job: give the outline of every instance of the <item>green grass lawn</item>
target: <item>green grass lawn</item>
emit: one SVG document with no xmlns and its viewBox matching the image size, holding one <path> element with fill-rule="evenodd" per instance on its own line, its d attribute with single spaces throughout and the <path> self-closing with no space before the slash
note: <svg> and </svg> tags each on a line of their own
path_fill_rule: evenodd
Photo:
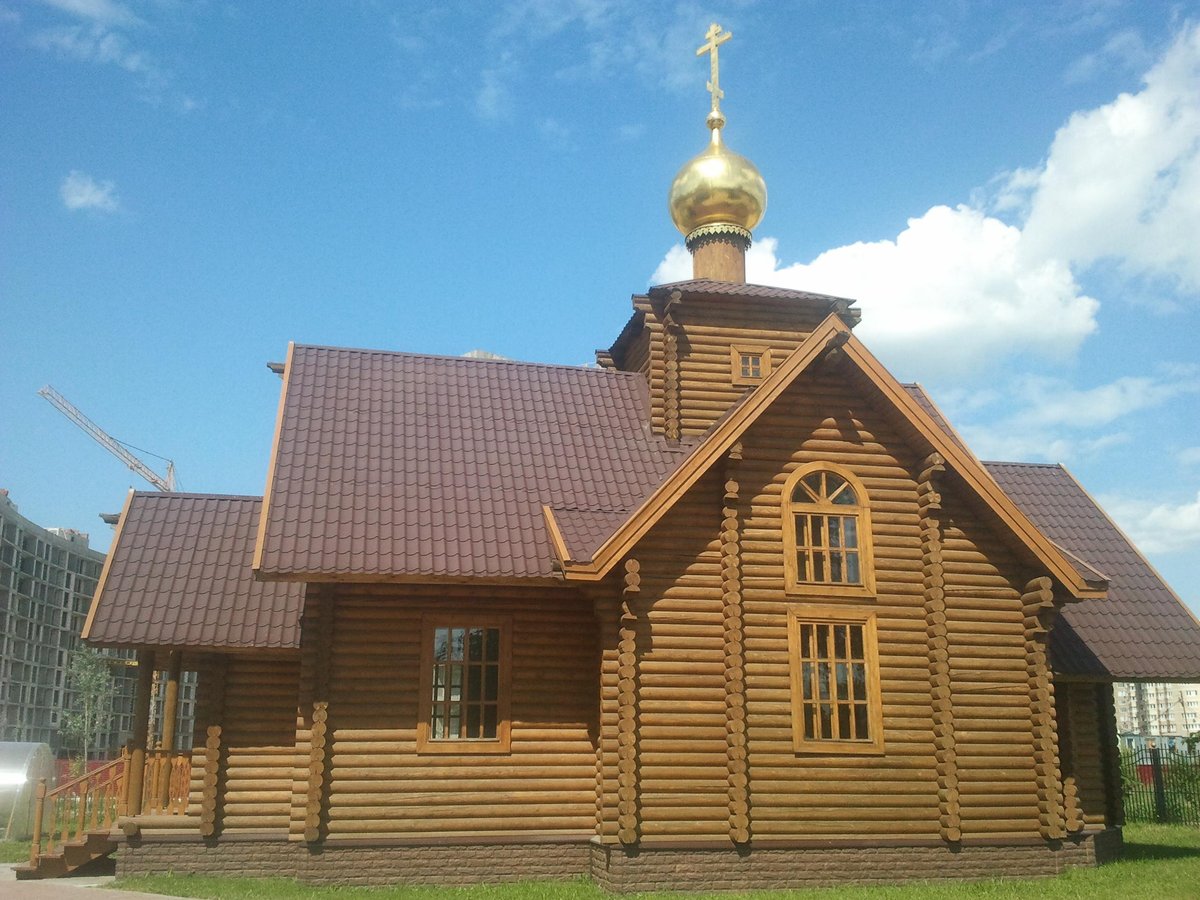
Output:
<svg viewBox="0 0 1200 900">
<path fill-rule="evenodd" d="M 920 884 L 867 888 L 853 887 L 787 891 L 767 891 L 714 895 L 726 898 L 841 900 L 966 900 L 973 898 L 1048 898 L 1052 900 L 1093 900 L 1097 898 L 1200 898 L 1200 829 L 1177 826 L 1129 825 L 1126 829 L 1126 854 L 1124 860 L 1095 869 L 1072 870 L 1056 878 L 965 883 Z M 273 898 L 393 900 L 596 900 L 610 896 L 586 880 L 456 888 L 405 887 L 365 888 L 311 887 L 286 879 L 260 879 L 162 875 L 123 878 L 112 886 L 133 890 L 219 900 L 269 900 Z M 647 893 L 641 897 L 673 896 Z"/>
<path fill-rule="evenodd" d="M 28 862 L 31 845 L 30 841 L 0 841 L 0 863 L 9 863 Z"/>
</svg>

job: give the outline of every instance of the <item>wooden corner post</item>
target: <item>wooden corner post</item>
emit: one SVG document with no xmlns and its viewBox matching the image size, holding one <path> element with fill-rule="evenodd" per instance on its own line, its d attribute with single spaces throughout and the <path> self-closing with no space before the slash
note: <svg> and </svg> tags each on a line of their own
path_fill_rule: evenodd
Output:
<svg viewBox="0 0 1200 900">
<path fill-rule="evenodd" d="M 1025 620 L 1026 648 L 1030 703 L 1033 723 L 1033 743 L 1039 815 L 1039 831 L 1046 840 L 1058 840 L 1066 836 L 1062 788 L 1058 752 L 1058 738 L 1055 717 L 1054 688 L 1048 664 L 1047 645 L 1049 630 L 1057 611 L 1051 579 L 1044 576 L 1029 580 L 1021 599 Z"/>
<path fill-rule="evenodd" d="M 328 720 L 332 645 L 334 637 L 334 602 L 327 589 L 322 588 L 311 597 L 306 611 L 312 614 L 312 627 L 309 633 L 314 641 L 312 663 L 312 694 L 310 744 L 308 763 L 303 836 L 305 841 L 311 843 L 323 838 L 329 782 L 328 742 L 330 737 Z"/>
<path fill-rule="evenodd" d="M 210 661 L 202 675 L 209 683 L 199 685 L 205 698 L 204 765 L 202 780 L 200 811 L 200 830 L 203 837 L 212 837 L 216 835 L 220 826 L 219 820 L 221 792 L 220 786 L 223 749 L 222 734 L 224 718 L 226 675 L 226 662 L 222 657 Z"/>
<path fill-rule="evenodd" d="M 750 798 L 746 735 L 746 726 L 742 598 L 740 498 L 737 476 L 743 448 L 738 442 L 730 450 L 726 459 L 724 495 L 721 529 L 724 667 L 726 719 L 726 737 L 729 826 L 729 836 L 734 843 L 744 844 L 750 841 Z"/>
<path fill-rule="evenodd" d="M 640 590 L 640 564 L 635 558 L 626 559 L 623 580 L 618 655 L 618 838 L 623 845 L 637 844 L 640 835 L 638 749 L 638 658 L 636 642 L 637 601 Z"/>
<path fill-rule="evenodd" d="M 923 461 L 918 478 L 918 506 L 921 541 L 923 586 L 939 806 L 939 828 L 942 839 L 953 844 L 961 840 L 961 818 L 955 725 L 951 685 L 941 517 L 941 497 L 936 484 L 945 470 L 945 460 L 935 451 Z"/>
</svg>

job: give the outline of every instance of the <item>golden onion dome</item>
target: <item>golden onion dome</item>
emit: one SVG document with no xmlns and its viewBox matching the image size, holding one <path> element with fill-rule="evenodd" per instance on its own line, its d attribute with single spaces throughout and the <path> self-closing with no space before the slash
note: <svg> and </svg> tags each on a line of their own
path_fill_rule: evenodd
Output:
<svg viewBox="0 0 1200 900">
<path fill-rule="evenodd" d="M 711 141 L 706 149 L 683 166 L 675 177 L 669 195 L 669 207 L 675 226 L 687 237 L 699 230 L 711 231 L 724 230 L 720 226 L 749 233 L 761 220 L 766 207 L 767 193 L 764 179 L 751 161 L 727 148 L 720 137 L 725 117 L 715 110 L 707 119 L 711 132 Z"/>
</svg>

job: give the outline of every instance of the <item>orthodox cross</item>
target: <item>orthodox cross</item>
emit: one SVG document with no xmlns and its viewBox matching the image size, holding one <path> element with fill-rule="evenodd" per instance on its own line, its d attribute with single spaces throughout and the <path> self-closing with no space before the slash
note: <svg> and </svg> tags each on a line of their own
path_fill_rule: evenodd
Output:
<svg viewBox="0 0 1200 900">
<path fill-rule="evenodd" d="M 713 113 L 719 113 L 719 101 L 724 95 L 719 86 L 719 75 L 718 46 L 733 36 L 731 32 L 722 32 L 721 26 L 716 23 L 712 23 L 705 35 L 707 42 L 696 50 L 697 57 L 710 52 L 711 76 L 706 86 L 712 97 L 712 109 Z"/>
</svg>

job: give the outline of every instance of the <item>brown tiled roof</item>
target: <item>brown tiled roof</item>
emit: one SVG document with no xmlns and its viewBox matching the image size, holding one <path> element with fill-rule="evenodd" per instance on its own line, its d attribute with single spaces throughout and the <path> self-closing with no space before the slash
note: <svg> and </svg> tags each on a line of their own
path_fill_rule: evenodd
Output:
<svg viewBox="0 0 1200 900">
<path fill-rule="evenodd" d="M 595 552 L 633 513 L 635 509 L 597 510 L 551 507 L 568 552 L 568 559 L 578 562 L 592 560 Z"/>
<path fill-rule="evenodd" d="M 1067 471 L 1058 465 L 989 462 L 985 465 L 1009 496 L 1049 538 L 1109 578 L 1108 597 L 1067 605 L 1051 633 L 1051 652 L 1055 669 L 1066 674 L 1126 680 L 1200 680 L 1200 624 L 1131 543 Z"/>
<path fill-rule="evenodd" d="M 101 586 L 95 598 L 85 637 L 98 644 L 231 648 L 297 648 L 304 591 L 303 584 L 257 582 L 252 575 L 251 558 L 261 507 L 260 497 L 148 492 L 134 492 L 124 513 Z"/>
<path fill-rule="evenodd" d="M 271 472 L 260 568 L 268 577 L 459 577 L 492 578 L 551 576 L 553 555 L 541 506 L 612 510 L 632 508 L 680 462 L 685 452 L 650 433 L 646 381 L 637 374 L 598 369 L 297 345 L 293 350 L 275 464 Z"/>
</svg>

